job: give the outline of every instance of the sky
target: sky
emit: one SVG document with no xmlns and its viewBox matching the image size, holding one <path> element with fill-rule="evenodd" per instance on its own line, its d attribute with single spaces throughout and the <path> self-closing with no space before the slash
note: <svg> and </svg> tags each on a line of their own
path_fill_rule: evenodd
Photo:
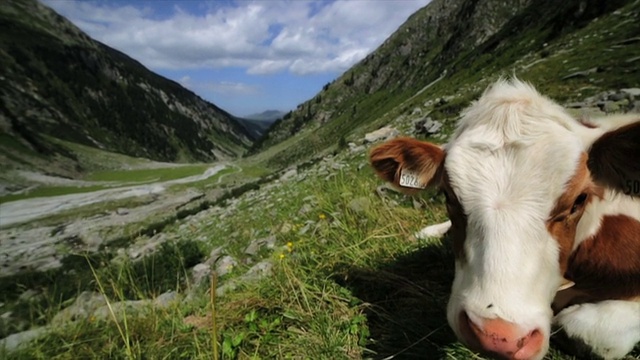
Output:
<svg viewBox="0 0 640 360">
<path fill-rule="evenodd" d="M 211 1 L 169 0 L 146 1 L 142 0 L 41 0 L 95 39 L 132 57 L 154 72 L 178 82 L 202 97 L 236 116 L 244 116 L 268 110 L 288 111 L 317 94 L 325 84 L 333 80 L 379 46 L 413 13 L 427 4 L 431 0 L 215 0 Z"/>
</svg>

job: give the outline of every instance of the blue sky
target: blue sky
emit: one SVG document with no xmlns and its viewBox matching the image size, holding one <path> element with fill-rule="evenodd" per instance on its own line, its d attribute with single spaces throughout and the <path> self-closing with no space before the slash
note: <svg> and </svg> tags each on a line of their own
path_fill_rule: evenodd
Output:
<svg viewBox="0 0 640 360">
<path fill-rule="evenodd" d="M 96 0 L 92 1 L 66 0 L 41 0 L 94 38 L 129 55 L 153 71 L 176 81 L 211 102 L 235 115 L 242 116 L 272 109 L 287 111 L 315 95 L 321 88 L 374 50 L 413 13 L 427 4 L 429 0 L 264 0 L 243 1 L 235 0 L 189 1 Z"/>
</svg>

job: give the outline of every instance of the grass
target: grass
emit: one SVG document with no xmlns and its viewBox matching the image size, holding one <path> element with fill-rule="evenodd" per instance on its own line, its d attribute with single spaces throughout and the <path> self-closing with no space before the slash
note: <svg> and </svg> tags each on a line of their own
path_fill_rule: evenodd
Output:
<svg viewBox="0 0 640 360">
<path fill-rule="evenodd" d="M 69 359 L 73 358 L 148 359 L 386 359 L 461 359 L 480 358 L 459 344 L 446 323 L 445 307 L 453 275 L 453 259 L 448 240 L 416 240 L 412 234 L 423 226 L 444 220 L 446 216 L 440 196 L 428 191 L 414 198 L 392 193 L 380 199 L 373 190 L 380 184 L 368 167 L 357 170 L 366 158 L 361 154 L 350 158 L 336 158 L 346 166 L 329 178 L 313 174 L 321 164 L 312 165 L 305 180 L 281 184 L 265 183 L 242 194 L 226 205 L 198 218 L 168 225 L 163 231 L 183 244 L 177 249 L 167 245 L 167 250 L 139 265 L 129 262 L 96 267 L 91 284 L 93 289 L 106 295 L 115 310 L 119 301 L 152 298 L 163 291 L 174 289 L 191 295 L 166 308 L 150 308 L 144 312 L 131 311 L 99 319 L 88 317 L 56 329 L 11 355 L 11 359 Z M 242 281 L 222 296 L 216 296 L 209 278 L 197 285 L 189 282 L 188 269 L 210 251 L 217 248 L 239 261 L 231 272 L 214 280 L 223 285 L 235 281 L 258 261 L 267 260 L 273 264 L 272 275 L 257 281 Z M 251 241 L 269 235 L 276 235 L 275 249 L 263 249 L 255 256 L 246 255 L 245 249 Z M 575 358 L 553 349 L 547 359 L 566 360 Z M 356 198 L 366 205 L 359 207 L 353 205 Z"/>
<path fill-rule="evenodd" d="M 212 165 L 208 164 L 193 164 L 189 165 L 156 168 L 127 170 L 110 170 L 94 171 L 86 175 L 83 180 L 90 181 L 132 182 L 156 182 L 172 180 L 201 174 Z"/>
<path fill-rule="evenodd" d="M 144 169 L 120 170 L 105 170 L 89 173 L 84 179 L 84 181 L 93 182 L 112 182 L 109 184 L 101 184 L 82 186 L 41 186 L 19 193 L 0 196 L 0 204 L 8 202 L 33 198 L 58 196 L 63 195 L 85 193 L 108 189 L 112 189 L 135 185 L 142 185 L 148 183 L 169 181 L 201 174 L 212 165 L 210 164 L 194 164 L 181 166 Z M 222 170 L 215 175 L 207 179 L 187 184 L 188 186 L 197 188 L 216 181 L 221 175 L 232 173 L 232 169 L 227 168 Z"/>
</svg>

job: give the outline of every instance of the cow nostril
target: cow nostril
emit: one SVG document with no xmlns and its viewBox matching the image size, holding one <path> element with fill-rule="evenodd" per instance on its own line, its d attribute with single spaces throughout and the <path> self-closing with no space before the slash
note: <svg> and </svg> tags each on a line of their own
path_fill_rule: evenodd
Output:
<svg viewBox="0 0 640 360">
<path fill-rule="evenodd" d="M 463 311 L 460 315 L 458 328 L 460 333 L 461 339 L 470 349 L 490 354 L 498 358 L 517 359 L 529 359 L 537 355 L 544 346 L 545 340 L 542 330 L 536 329 L 526 332 L 518 324 L 509 322 L 499 318 L 479 318 L 470 316 L 467 312 Z"/>
</svg>

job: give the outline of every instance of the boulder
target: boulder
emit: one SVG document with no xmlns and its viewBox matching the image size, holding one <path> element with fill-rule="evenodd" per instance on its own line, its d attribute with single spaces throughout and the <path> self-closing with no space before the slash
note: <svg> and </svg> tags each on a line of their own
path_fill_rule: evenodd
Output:
<svg viewBox="0 0 640 360">
<path fill-rule="evenodd" d="M 373 142 L 391 139 L 399 135 L 399 131 L 397 129 L 390 127 L 384 127 L 379 129 L 372 132 L 366 134 L 364 138 L 365 142 L 371 143 Z"/>
</svg>

